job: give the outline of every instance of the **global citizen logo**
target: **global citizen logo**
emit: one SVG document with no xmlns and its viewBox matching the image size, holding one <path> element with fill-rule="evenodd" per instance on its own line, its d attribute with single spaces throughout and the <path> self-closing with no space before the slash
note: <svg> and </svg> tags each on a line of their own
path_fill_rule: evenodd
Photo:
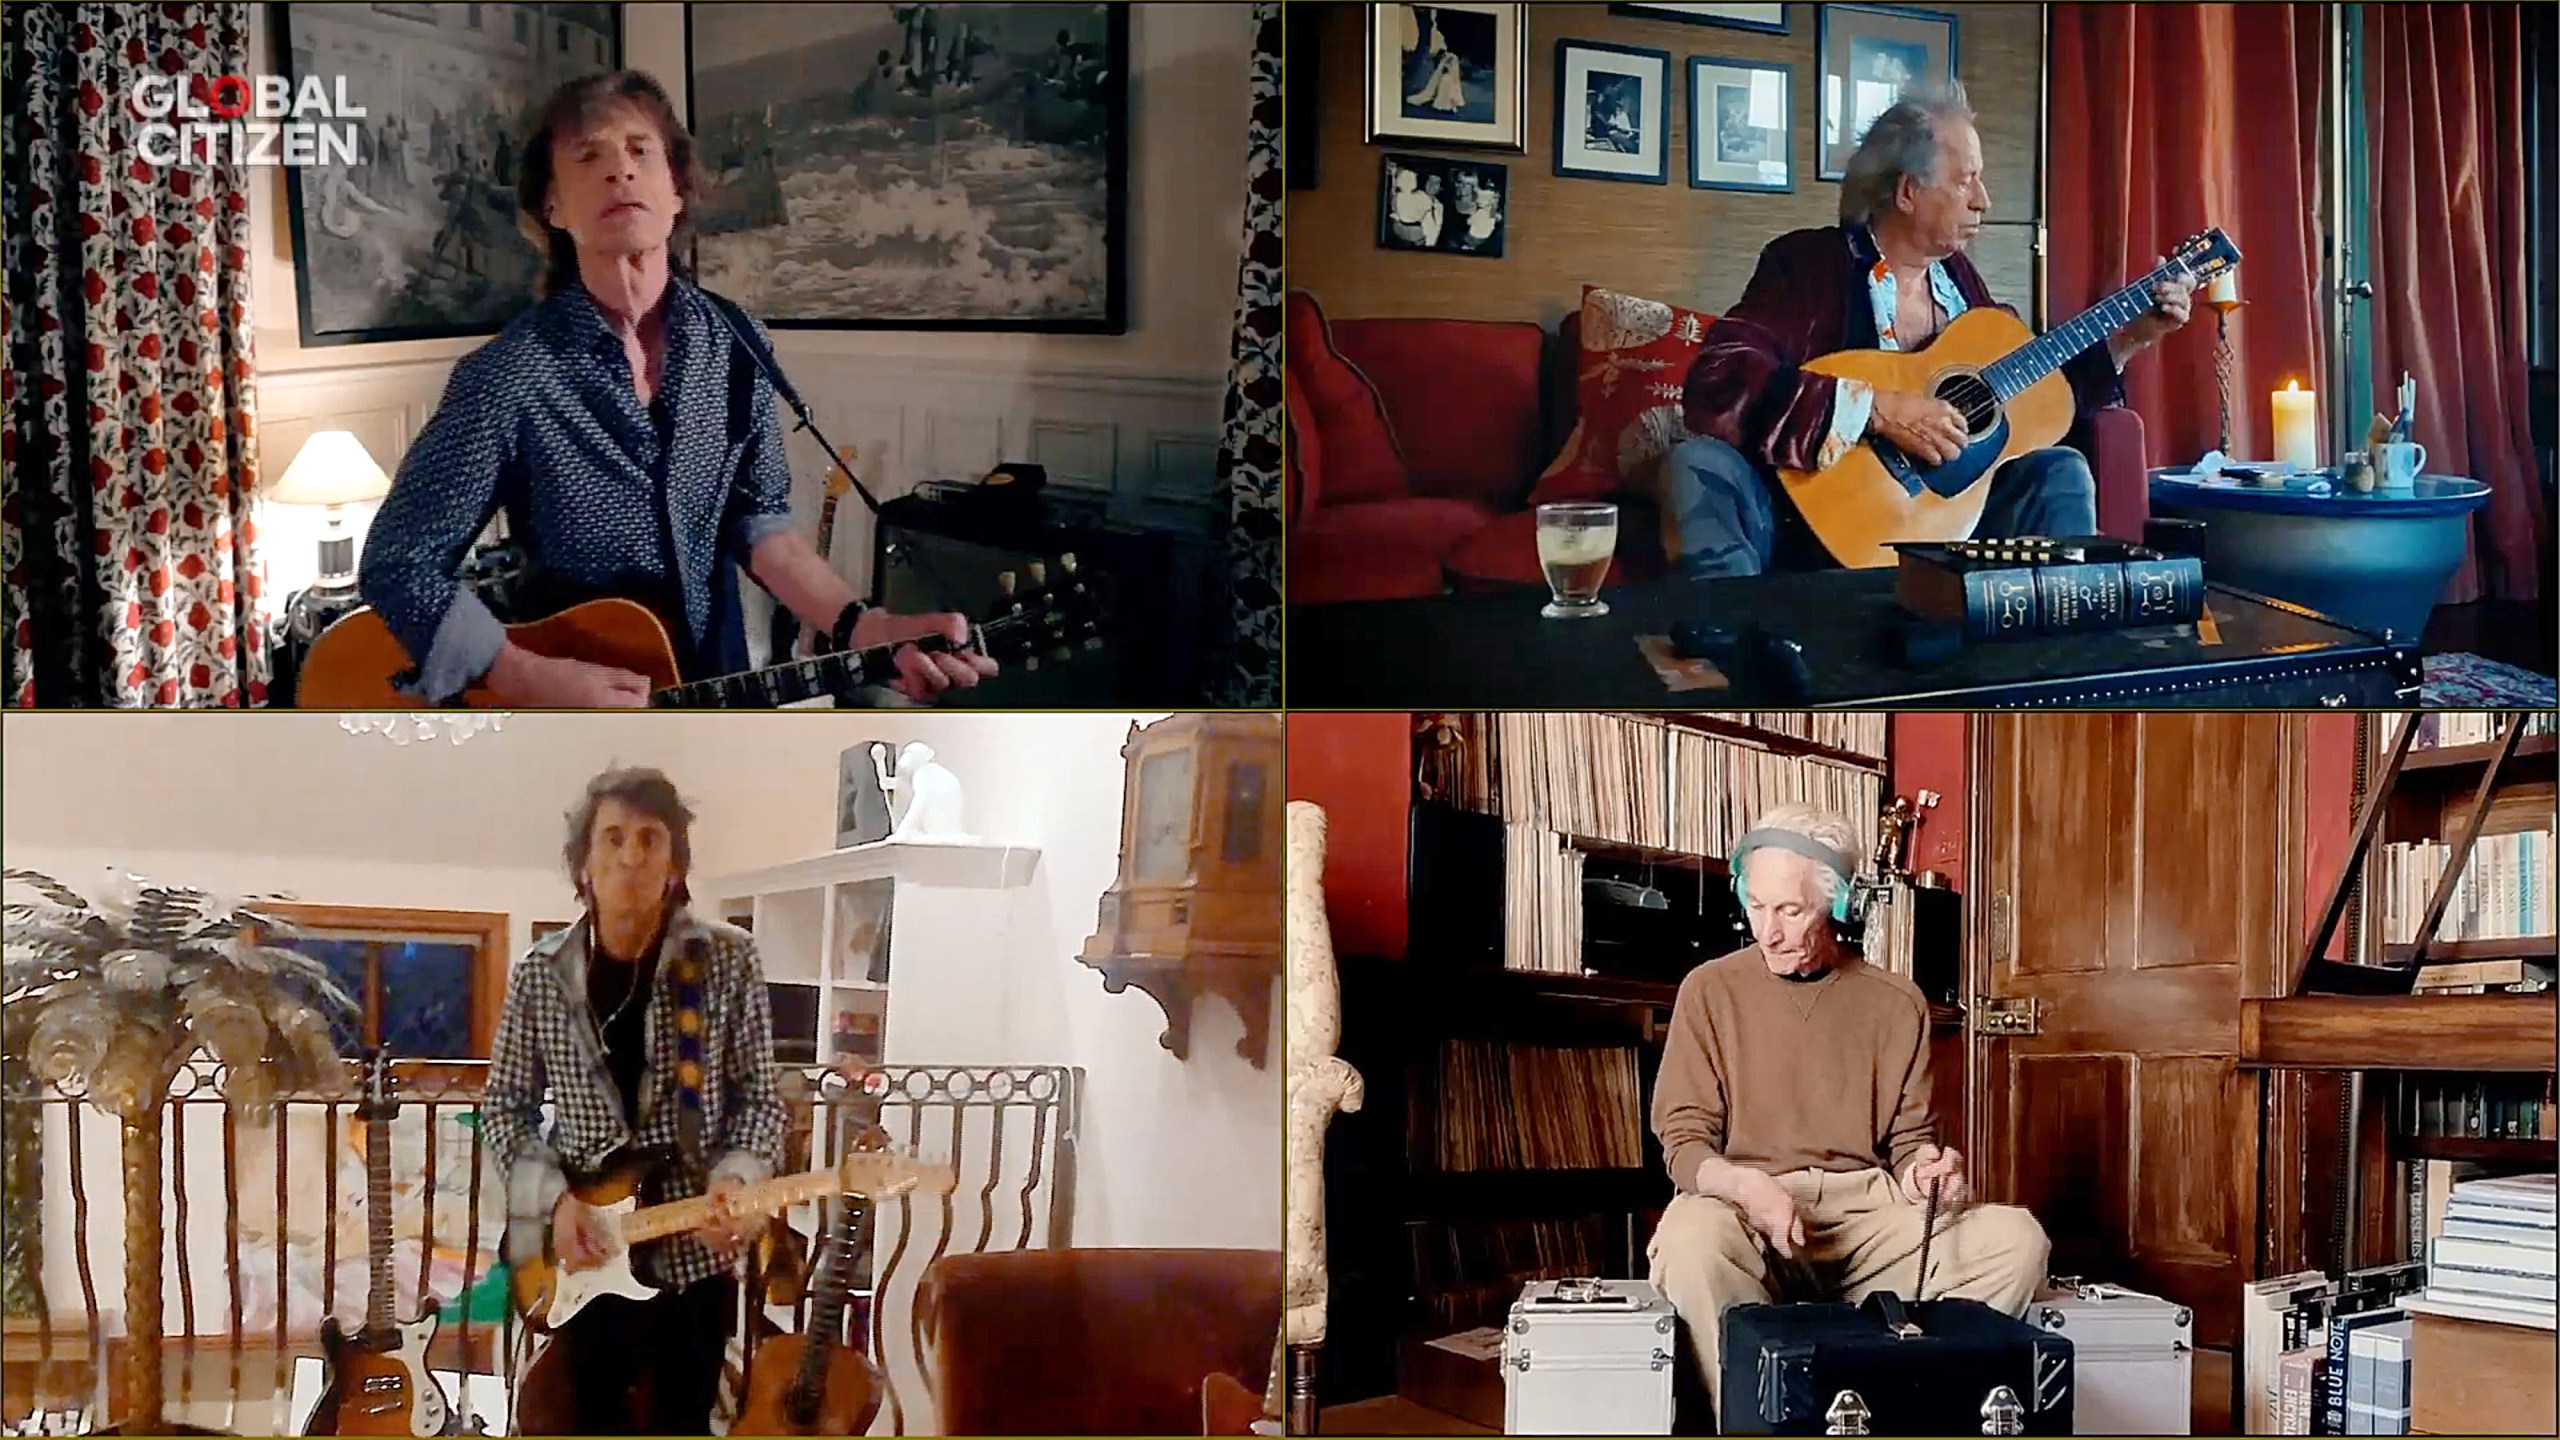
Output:
<svg viewBox="0 0 2560 1440">
<path fill-rule="evenodd" d="M 136 78 L 128 97 L 137 119 L 136 150 L 146 163 L 162 166 L 201 163 L 229 163 L 273 167 L 306 167 L 331 164 L 356 165 L 360 154 L 360 123 L 369 112 L 348 100 L 345 76 L 307 76 L 297 84 L 286 76 L 228 74 L 216 77 L 157 74 Z"/>
</svg>

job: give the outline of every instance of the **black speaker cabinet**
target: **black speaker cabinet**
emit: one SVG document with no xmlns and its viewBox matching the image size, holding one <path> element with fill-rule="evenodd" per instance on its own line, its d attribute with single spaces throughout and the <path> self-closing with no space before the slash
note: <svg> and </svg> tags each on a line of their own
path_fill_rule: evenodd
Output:
<svg viewBox="0 0 2560 1440">
<path fill-rule="evenodd" d="M 1010 571 L 1026 587 L 1035 563 L 1057 584 L 1060 556 L 1075 555 L 1079 576 L 1105 603 L 1104 647 L 1066 659 L 1012 664 L 975 699 L 980 703 L 1011 708 L 1196 708 L 1205 703 L 1203 657 L 1210 619 L 1206 542 L 1075 513 L 1072 502 L 1047 501 L 1033 513 L 1004 510 L 968 502 L 961 487 L 930 487 L 884 503 L 875 530 L 873 602 L 901 612 L 955 610 L 983 618 L 1001 599 L 1000 576 Z"/>
</svg>

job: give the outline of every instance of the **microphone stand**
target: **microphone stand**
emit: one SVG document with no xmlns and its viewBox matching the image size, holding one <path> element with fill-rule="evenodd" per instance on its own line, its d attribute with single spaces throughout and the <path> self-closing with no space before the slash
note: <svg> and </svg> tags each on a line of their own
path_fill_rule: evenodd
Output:
<svg viewBox="0 0 2560 1440">
<path fill-rule="evenodd" d="M 877 523 L 883 506 L 817 423 L 812 412 L 783 373 L 771 351 L 742 320 L 732 304 L 702 292 L 714 301 L 712 307 L 757 368 L 768 380 L 778 397 L 799 420 L 792 433 L 807 431 L 846 478 Z M 875 573 L 872 577 L 872 597 L 865 603 L 877 605 L 884 594 L 884 577 Z"/>
</svg>

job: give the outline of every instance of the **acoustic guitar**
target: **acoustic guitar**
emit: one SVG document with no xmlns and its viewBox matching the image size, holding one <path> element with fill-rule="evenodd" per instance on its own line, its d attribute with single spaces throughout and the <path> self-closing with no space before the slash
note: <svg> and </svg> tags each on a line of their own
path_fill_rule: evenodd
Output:
<svg viewBox="0 0 2560 1440">
<path fill-rule="evenodd" d="M 705 1195 L 643 1207 L 639 1203 L 640 1190 L 662 1160 L 644 1153 L 625 1153 L 591 1176 L 573 1179 L 569 1192 L 600 1211 L 614 1251 L 605 1262 L 579 1270 L 560 1265 L 547 1232 L 540 1256 L 509 1255 L 511 1298 L 520 1316 L 536 1331 L 554 1331 L 599 1296 L 610 1295 L 645 1301 L 657 1290 L 637 1277 L 632 1262 L 633 1246 L 700 1228 L 718 1212 L 715 1197 Z M 834 1192 L 879 1197 L 921 1190 L 944 1195 L 957 1187 L 952 1169 L 883 1151 L 850 1152 L 835 1166 L 747 1185 L 719 1196 L 736 1215 L 764 1215 Z"/>
<path fill-rule="evenodd" d="M 510 641 L 536 654 L 614 667 L 644 676 L 651 687 L 650 704 L 659 708 L 769 708 L 827 696 L 847 697 L 861 686 L 886 683 L 895 677 L 894 651 L 909 643 L 927 651 L 975 650 L 1009 665 L 1101 647 L 1105 609 L 1097 591 L 1077 579 L 1072 554 L 1060 562 L 1071 583 L 1061 590 L 1042 584 L 1008 590 L 961 647 L 940 636 L 831 653 L 692 682 L 682 681 L 670 630 L 654 611 L 636 602 L 614 598 L 584 602 L 542 619 L 506 627 Z M 416 664 L 376 611 L 361 607 L 331 624 L 313 643 L 297 681 L 297 707 L 335 710 L 416 709 L 420 702 L 401 688 L 415 675 Z M 466 708 L 508 708 L 508 703 L 482 684 L 474 684 L 454 702 Z"/>
<path fill-rule="evenodd" d="M 351 1331 L 334 1315 L 322 1322 L 325 1386 L 304 1427 L 309 1435 L 426 1437 L 459 1434 L 459 1416 L 428 1368 L 428 1348 L 439 1326 L 439 1306 L 426 1300 L 418 1317 L 402 1323 L 395 1316 L 390 1180 L 390 1125 L 398 1104 L 392 1097 L 389 1051 L 377 1048 L 368 1068 L 364 1098 L 357 1111 L 366 1123 L 368 1251 L 372 1277 L 363 1324 Z"/>
<path fill-rule="evenodd" d="M 804 1333 L 775 1334 L 756 1345 L 746 1379 L 746 1395 L 727 1433 L 740 1436 L 791 1435 L 853 1436 L 867 1433 L 881 1402 L 881 1373 L 865 1355 L 842 1344 L 845 1310 L 855 1281 L 850 1269 L 858 1238 L 859 1205 L 850 1199 L 842 1204 Z"/>
<path fill-rule="evenodd" d="M 1939 466 L 1925 465 L 1880 436 L 1859 443 L 1825 469 L 1779 469 L 1780 483 L 1817 538 L 1837 561 L 1850 568 L 1878 568 L 1896 564 L 1895 542 L 1944 542 L 1969 538 L 1980 520 L 1995 466 L 2019 454 L 2057 444 L 2070 430 L 2076 409 L 2068 381 L 2058 372 L 2065 361 L 2154 309 L 2153 286 L 2172 277 L 2202 283 L 2237 266 L 2240 254 L 2218 228 L 2183 241 L 2162 265 L 2041 338 L 2007 311 L 1981 306 L 1957 315 L 1925 350 L 1909 352 L 1861 350 L 1836 352 L 1805 363 L 1810 372 L 1863 381 L 1879 391 L 1921 392 L 1946 401 L 1965 419 L 1968 439 L 1961 454 Z"/>
</svg>

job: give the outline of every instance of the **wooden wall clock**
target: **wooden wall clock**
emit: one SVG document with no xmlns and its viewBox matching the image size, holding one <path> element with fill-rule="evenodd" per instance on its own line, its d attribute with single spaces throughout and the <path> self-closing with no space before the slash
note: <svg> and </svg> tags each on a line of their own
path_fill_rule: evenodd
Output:
<svg viewBox="0 0 2560 1440">
<path fill-rule="evenodd" d="M 1126 763 L 1121 851 L 1117 877 L 1101 898 L 1097 928 L 1082 947 L 1081 962 L 1099 971 L 1109 994 L 1135 986 L 1157 1000 L 1169 1022 L 1159 1042 L 1178 1058 L 1188 1058 L 1193 1004 L 1203 992 L 1225 995 L 1245 1024 L 1237 1052 L 1260 1069 L 1266 1067 L 1272 995 L 1281 966 L 1284 804 L 1281 794 L 1281 726 L 1272 714 L 1191 714 L 1132 727 L 1121 752 Z"/>
</svg>

